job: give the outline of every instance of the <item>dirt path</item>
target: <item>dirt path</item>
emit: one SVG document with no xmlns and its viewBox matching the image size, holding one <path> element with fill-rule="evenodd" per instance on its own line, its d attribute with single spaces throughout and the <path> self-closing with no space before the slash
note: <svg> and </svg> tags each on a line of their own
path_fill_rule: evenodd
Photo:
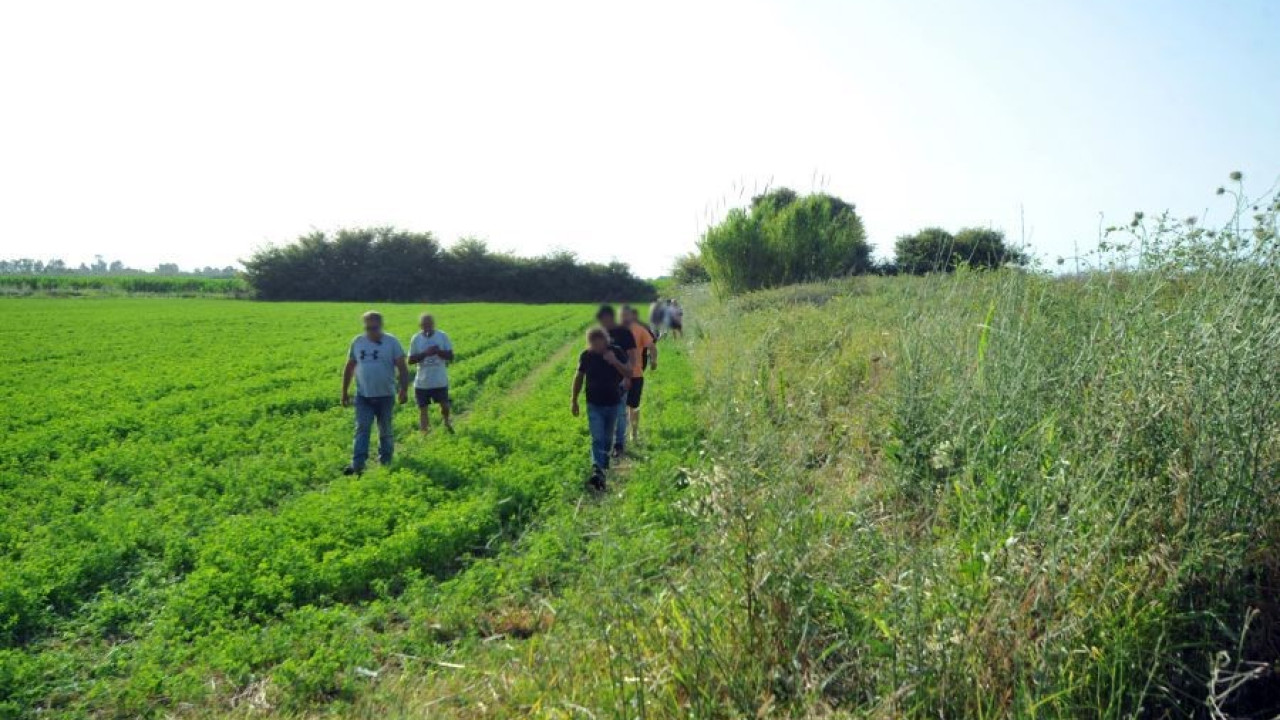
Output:
<svg viewBox="0 0 1280 720">
<path fill-rule="evenodd" d="M 454 413 L 451 418 L 456 430 L 462 432 L 460 425 L 469 417 L 478 412 L 492 412 L 501 404 L 518 402 L 529 394 L 545 376 L 549 372 L 567 362 L 578 345 L 577 340 L 571 340 L 549 355 L 543 362 L 532 368 L 526 376 L 511 386 L 485 388 L 477 398 L 470 403 L 467 410 Z M 431 431 L 428 436 L 415 429 L 413 435 L 416 440 L 411 440 L 405 445 L 408 448 L 439 433 L 442 425 L 438 414 L 433 414 Z M 570 378 L 566 371 L 566 385 Z"/>
</svg>

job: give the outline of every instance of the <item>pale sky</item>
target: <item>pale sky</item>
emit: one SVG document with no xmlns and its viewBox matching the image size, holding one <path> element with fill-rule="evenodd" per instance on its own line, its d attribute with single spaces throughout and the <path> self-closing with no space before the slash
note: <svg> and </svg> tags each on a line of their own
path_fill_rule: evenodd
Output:
<svg viewBox="0 0 1280 720">
<path fill-rule="evenodd" d="M 1222 214 L 1212 190 L 1235 169 L 1258 191 L 1280 178 L 1280 1 L 957 0 L 564 2 L 559 0 L 417 2 L 0 0 L 0 257 L 63 258 L 74 264 L 101 254 L 139 267 L 225 265 L 315 228 L 386 224 L 433 232 L 446 243 L 468 234 L 525 255 L 566 248 L 590 260 L 621 259 L 645 276 L 664 274 L 674 256 L 693 248 L 705 225 L 768 184 L 829 191 L 855 203 L 877 248 L 889 251 L 896 236 L 926 226 L 992 225 L 1020 238 L 1023 217 L 1032 249 L 1049 260 L 1095 242 L 1100 213 L 1118 222 L 1137 210 Z"/>
</svg>

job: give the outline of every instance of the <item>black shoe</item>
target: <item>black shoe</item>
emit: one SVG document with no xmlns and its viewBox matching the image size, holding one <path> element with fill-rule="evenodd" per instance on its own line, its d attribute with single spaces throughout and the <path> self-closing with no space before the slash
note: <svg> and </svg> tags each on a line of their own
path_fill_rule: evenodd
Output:
<svg viewBox="0 0 1280 720">
<path fill-rule="evenodd" d="M 597 466 L 594 467 L 588 483 L 589 487 L 593 490 L 602 492 L 606 489 L 605 470 Z"/>
<path fill-rule="evenodd" d="M 612 451 L 612 455 L 614 459 L 621 459 L 626 457 L 626 449 L 624 445 L 616 445 Z"/>
<path fill-rule="evenodd" d="M 363 468 L 358 468 L 353 465 L 349 465 L 342 470 L 342 474 L 346 476 L 350 476 L 354 475 L 358 476 L 363 474 L 364 470 Z"/>
<path fill-rule="evenodd" d="M 448 434 L 455 434 L 455 430 L 451 422 L 445 422 L 444 426 Z"/>
</svg>

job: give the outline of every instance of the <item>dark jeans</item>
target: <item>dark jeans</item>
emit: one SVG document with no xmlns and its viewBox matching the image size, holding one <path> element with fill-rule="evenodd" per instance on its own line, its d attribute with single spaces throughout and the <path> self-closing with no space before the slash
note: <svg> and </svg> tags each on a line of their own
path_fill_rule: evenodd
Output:
<svg viewBox="0 0 1280 720">
<path fill-rule="evenodd" d="M 372 425 L 376 419 L 379 433 L 379 461 L 385 465 L 391 462 L 394 450 L 392 423 L 395 401 L 394 396 L 374 397 L 365 397 L 358 394 L 355 399 L 355 408 L 356 422 L 352 466 L 358 469 L 364 469 L 368 458 Z"/>
</svg>

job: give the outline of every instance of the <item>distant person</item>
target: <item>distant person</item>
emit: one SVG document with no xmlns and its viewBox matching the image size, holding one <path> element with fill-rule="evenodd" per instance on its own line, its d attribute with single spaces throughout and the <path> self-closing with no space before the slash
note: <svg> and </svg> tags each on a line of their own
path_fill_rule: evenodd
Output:
<svg viewBox="0 0 1280 720">
<path fill-rule="evenodd" d="M 683 309 L 675 299 L 668 299 L 668 306 L 665 311 L 668 326 L 673 337 L 677 338 L 682 337 L 683 329 Z"/>
<path fill-rule="evenodd" d="M 649 312 L 649 323 L 654 333 L 656 338 L 660 339 L 665 332 L 665 324 L 666 320 L 665 311 L 665 303 L 660 297 L 650 305 Z"/>
<path fill-rule="evenodd" d="M 601 305 L 596 315 L 597 320 L 608 335 L 611 344 L 615 345 L 625 353 L 627 368 L 634 368 L 639 360 L 639 353 L 634 336 L 630 330 L 619 323 L 613 305 Z M 619 416 L 616 426 L 616 435 L 613 451 L 615 457 L 620 458 L 625 454 L 627 438 L 627 413 L 624 394 L 619 400 Z"/>
<path fill-rule="evenodd" d="M 454 359 L 453 347 L 447 333 L 436 328 L 434 316 L 427 312 L 420 316 L 420 332 L 416 333 L 411 340 L 409 363 L 418 365 L 414 383 L 416 403 L 419 409 L 419 428 L 422 433 L 430 432 L 429 404 L 433 403 L 439 404 L 443 426 L 450 433 L 455 432 L 451 423 L 451 408 L 447 367 Z"/>
<path fill-rule="evenodd" d="M 627 409 L 627 421 L 630 431 L 630 438 L 633 443 L 638 440 L 639 431 L 640 409 L 645 382 L 644 373 L 646 369 L 656 370 L 658 362 L 658 350 L 655 336 L 652 330 L 639 320 L 638 312 L 630 306 L 624 306 L 622 312 L 623 325 L 631 331 L 637 347 L 637 360 L 631 366 L 631 381 L 625 402 Z"/>
<path fill-rule="evenodd" d="M 369 311 L 362 316 L 365 332 L 355 337 L 350 346 L 342 384 L 342 404 L 345 408 L 351 404 L 350 385 L 354 376 L 357 387 L 355 402 L 356 424 L 352 463 L 343 470 L 345 475 L 363 474 L 367 463 L 372 425 L 376 419 L 379 435 L 379 460 L 382 465 L 390 465 L 394 451 L 392 421 L 396 397 L 401 404 L 406 403 L 409 374 L 402 346 L 396 337 L 383 332 L 383 317 L 379 312 Z"/>
<path fill-rule="evenodd" d="M 616 434 L 616 427 L 626 415 L 621 411 L 625 384 L 629 378 L 630 372 L 625 351 L 610 342 L 608 331 L 602 328 L 592 328 L 587 334 L 587 348 L 580 355 L 572 389 L 571 413 L 575 417 L 580 415 L 579 397 L 585 384 L 588 420 L 591 439 L 592 472 L 589 483 L 594 490 L 605 490 L 606 473 L 610 465 L 610 457 Z"/>
</svg>

